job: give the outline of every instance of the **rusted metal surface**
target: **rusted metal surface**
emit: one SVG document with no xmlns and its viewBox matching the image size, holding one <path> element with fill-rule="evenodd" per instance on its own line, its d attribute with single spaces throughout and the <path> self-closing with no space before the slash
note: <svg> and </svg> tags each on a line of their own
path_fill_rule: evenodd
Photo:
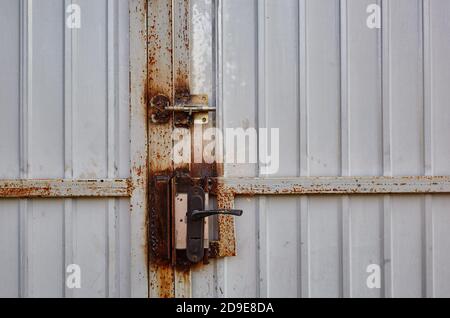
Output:
<svg viewBox="0 0 450 318">
<path fill-rule="evenodd" d="M 0 198 L 66 198 L 89 197 L 130 197 L 132 190 L 131 181 L 127 179 L 118 179 L 114 180 L 0 180 Z"/>
<path fill-rule="evenodd" d="M 192 117 L 190 122 L 191 128 L 191 153 L 192 155 L 190 169 L 190 173 L 192 177 L 198 178 L 217 177 L 217 163 L 210 164 L 205 162 L 203 156 L 204 145 L 203 142 L 203 138 L 205 130 L 210 127 L 206 124 L 202 123 L 196 123 Z M 200 95 L 196 96 L 191 96 L 191 103 L 207 106 L 209 105 L 208 97 L 204 95 Z"/>
<path fill-rule="evenodd" d="M 147 0 L 129 0 L 130 20 L 130 136 L 131 167 L 131 179 L 132 189 L 130 202 L 131 224 L 131 263 L 132 297 L 149 297 L 148 283 L 149 277 L 148 254 L 148 168 L 147 103 L 148 99 L 147 88 L 148 69 L 147 65 Z"/>
<path fill-rule="evenodd" d="M 153 124 L 165 124 L 169 123 L 171 114 L 167 109 L 167 108 L 170 104 L 170 98 L 164 95 L 159 94 L 154 96 L 153 96 L 151 100 L 150 99 L 149 117 L 151 120 Z"/>
<path fill-rule="evenodd" d="M 187 174 L 205 187 L 204 177 L 218 176 L 216 164 L 208 164 L 195 158 L 196 154 L 203 154 L 202 144 L 197 142 L 199 135 L 202 141 L 203 132 L 208 121 L 208 115 L 178 111 L 180 107 L 187 105 L 197 105 L 208 106 L 208 96 L 204 95 L 191 96 L 190 88 L 190 1 L 178 0 L 150 0 L 148 4 L 148 58 L 149 144 L 150 211 L 149 215 L 150 249 L 150 296 L 155 297 L 189 297 L 191 293 L 191 277 L 190 270 L 193 265 L 188 261 L 184 250 L 175 250 L 175 212 L 173 199 L 177 189 L 173 181 L 175 176 Z M 173 163 L 172 158 L 173 141 L 172 136 L 174 128 L 183 128 L 191 137 L 191 162 Z"/>
<path fill-rule="evenodd" d="M 171 105 L 171 99 L 167 96 L 159 94 L 152 97 L 150 101 L 149 116 L 153 124 L 167 124 L 173 114 L 174 120 L 174 126 L 178 128 L 184 128 L 189 129 L 194 123 L 195 116 L 200 114 L 203 116 L 204 120 L 199 123 L 203 124 L 208 124 L 208 114 L 215 111 L 215 109 L 208 106 L 208 95 L 191 95 L 183 96 L 179 95 L 175 100 L 175 105 Z"/>
<path fill-rule="evenodd" d="M 167 204 L 169 197 L 166 186 L 156 180 L 165 177 L 171 177 L 173 170 L 173 166 L 171 158 L 172 144 L 172 133 L 173 121 L 170 116 L 165 123 L 155 123 L 151 121 L 152 110 L 149 109 L 149 126 L 148 130 L 149 148 L 149 179 L 151 183 L 149 197 L 150 207 L 149 212 L 150 252 L 149 256 L 150 272 L 149 292 L 151 297 L 157 297 L 166 298 L 175 296 L 174 285 L 174 273 L 168 252 L 171 243 L 168 239 L 167 227 L 171 222 Z M 173 43 L 172 39 L 173 5 L 172 0 L 149 0 L 148 5 L 148 75 L 147 83 L 149 100 L 160 101 L 163 105 L 159 105 L 160 109 L 167 103 L 173 104 Z M 160 99 L 156 96 L 165 96 Z"/>
<path fill-rule="evenodd" d="M 168 264 L 171 260 L 171 250 L 172 242 L 171 231 L 172 225 L 170 195 L 170 176 L 160 175 L 152 178 L 150 185 L 151 190 L 155 192 L 151 196 L 151 209 L 157 216 L 150 223 L 150 248 L 152 253 L 151 255 L 155 257 L 154 262 L 161 264 Z"/>
<path fill-rule="evenodd" d="M 218 218 L 218 237 L 219 239 L 217 243 L 212 243 L 213 248 L 214 256 L 219 257 L 227 257 L 236 256 L 236 240 L 234 218 L 233 216 L 219 215 Z M 234 209 L 234 194 L 227 186 L 223 184 L 219 184 L 216 188 L 217 193 L 217 201 L 218 209 Z"/>
<path fill-rule="evenodd" d="M 283 194 L 288 195 L 303 194 L 307 195 L 342 194 L 407 194 L 450 193 L 450 177 L 444 176 L 429 177 L 425 176 L 417 176 L 415 177 L 310 177 L 288 178 L 221 178 L 217 179 L 216 191 L 224 187 L 235 195 L 274 195 Z"/>
<path fill-rule="evenodd" d="M 173 2 L 173 13 L 174 17 L 173 22 L 174 35 L 173 33 L 174 53 L 173 57 L 174 79 L 174 89 L 176 104 L 179 99 L 190 98 L 190 1 L 181 1 L 177 0 Z"/>
<path fill-rule="evenodd" d="M 183 96 L 179 95 L 176 100 L 175 105 L 170 107 L 174 114 L 174 123 L 175 127 L 179 128 L 183 128 L 190 129 L 194 123 L 193 119 L 194 119 L 195 114 L 203 109 L 204 112 L 208 113 L 209 110 L 208 105 L 208 95 L 191 95 Z M 186 105 L 189 109 L 189 105 L 195 105 L 193 111 L 186 111 Z"/>
</svg>

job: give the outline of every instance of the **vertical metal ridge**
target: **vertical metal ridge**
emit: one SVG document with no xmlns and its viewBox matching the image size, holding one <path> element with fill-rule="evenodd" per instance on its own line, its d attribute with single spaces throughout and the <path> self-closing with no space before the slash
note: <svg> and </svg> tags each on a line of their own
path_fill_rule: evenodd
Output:
<svg viewBox="0 0 450 318">
<path fill-rule="evenodd" d="M 391 106 L 391 77 L 390 58 L 391 54 L 390 49 L 391 36 L 390 29 L 390 19 L 389 0 L 382 0 L 382 16 L 384 17 L 383 21 L 382 36 L 382 99 L 383 106 L 382 108 L 383 118 L 383 166 L 384 176 L 392 176 L 392 151 L 391 146 L 392 142 L 391 137 L 392 139 Z"/>
<path fill-rule="evenodd" d="M 107 86 L 107 130 L 107 143 L 108 147 L 107 156 L 108 178 L 116 178 L 118 173 L 117 163 L 118 165 L 117 150 L 117 142 L 118 132 L 117 128 L 118 124 L 118 82 L 117 78 L 118 72 L 118 56 L 117 52 L 118 46 L 118 23 L 117 0 L 111 0 L 107 2 Z"/>
<path fill-rule="evenodd" d="M 352 291 L 352 248 L 351 244 L 352 240 L 351 231 L 351 202 L 348 196 L 344 196 L 342 200 L 341 228 L 341 242 L 342 246 L 341 247 L 342 251 L 341 256 L 342 276 L 341 278 L 342 288 L 341 292 L 343 297 L 347 298 L 351 298 L 353 296 Z"/>
<path fill-rule="evenodd" d="M 340 79 L 341 109 L 341 119 L 340 123 L 341 133 L 341 176 L 349 176 L 351 172 L 350 153 L 350 144 L 349 140 L 350 132 L 350 109 L 348 97 L 349 93 L 348 70 L 348 23 L 347 0 L 340 0 L 340 50 L 341 64 L 340 71 L 341 75 Z M 340 235 L 340 257 L 341 275 L 340 279 L 342 296 L 347 298 L 351 296 L 351 282 L 352 278 L 351 265 L 351 232 L 350 221 L 350 200 L 349 196 L 343 196 L 341 203 L 341 228 L 339 229 Z"/>
<path fill-rule="evenodd" d="M 307 26 L 306 19 L 307 15 L 306 10 L 306 0 L 300 0 L 299 5 L 299 56 L 300 80 L 299 78 L 300 87 L 299 91 L 300 95 L 300 138 L 300 153 L 301 151 L 300 164 L 301 169 L 300 174 L 302 176 L 309 176 L 310 172 L 309 167 L 309 129 L 308 121 L 309 113 L 307 87 L 308 74 L 307 48 L 306 44 L 307 38 Z"/>
<path fill-rule="evenodd" d="M 301 86 L 303 82 L 301 60 L 302 43 L 301 42 L 300 36 L 302 28 L 300 19 L 301 15 L 300 8 L 300 2 L 297 2 L 296 18 L 297 28 L 297 39 L 296 37 L 297 45 L 297 56 L 298 66 L 296 70 L 297 72 L 297 84 L 299 88 L 297 91 L 297 105 L 298 109 L 297 114 L 297 119 L 298 153 L 297 152 L 298 159 L 297 176 L 301 176 L 302 172 L 301 160 L 302 156 L 302 127 L 301 122 L 302 118 L 301 114 L 303 93 Z M 296 252 L 297 256 L 296 262 L 297 261 L 296 268 L 297 274 L 296 281 L 297 297 L 300 298 L 301 296 L 301 230 L 300 232 L 301 224 L 301 198 L 296 199 L 296 232 L 297 248 Z"/>
<path fill-rule="evenodd" d="M 73 105 L 74 84 L 73 71 L 74 67 L 73 50 L 73 32 L 65 24 L 66 9 L 74 0 L 65 0 L 63 10 L 64 38 L 64 126 L 64 175 L 66 179 L 73 179 Z M 64 258 L 63 265 L 63 277 L 66 278 L 66 267 L 74 262 L 73 257 L 73 235 L 72 226 L 73 222 L 72 218 L 73 202 L 72 198 L 64 200 L 63 233 Z M 64 278 L 63 281 L 63 297 L 74 297 L 73 289 L 68 289 Z"/>
<path fill-rule="evenodd" d="M 341 64 L 340 71 L 341 75 L 340 79 L 341 109 L 341 162 L 341 176 L 350 176 L 350 145 L 349 141 L 350 121 L 350 110 L 348 98 L 348 91 L 349 87 L 348 82 L 348 27 L 347 0 L 340 0 L 340 50 Z"/>
<path fill-rule="evenodd" d="M 68 89 L 70 92 L 70 102 L 69 100 L 70 109 L 66 115 L 67 117 L 66 123 L 71 126 L 69 131 L 67 127 L 65 129 L 68 134 L 66 140 L 69 141 L 69 145 L 66 145 L 66 149 L 68 150 L 66 160 L 69 165 L 69 169 L 66 172 L 71 178 L 78 177 L 80 172 L 75 170 L 75 164 L 77 155 L 74 151 L 75 138 L 77 137 L 75 131 L 75 124 L 77 121 L 77 114 L 76 109 L 78 100 L 79 72 L 78 74 L 79 66 L 79 31 L 75 29 L 70 29 L 70 59 L 70 86 Z M 78 240 L 77 233 L 79 233 L 77 228 L 78 204 L 78 200 L 71 199 L 66 201 L 65 206 L 67 209 L 65 213 L 65 252 L 67 253 L 66 257 L 69 264 L 78 264 L 77 253 L 77 248 Z M 78 294 L 76 290 L 70 289 L 67 297 L 74 297 Z M 77 3 L 77 0 L 71 0 L 71 3 Z"/>
<path fill-rule="evenodd" d="M 65 179 L 73 179 L 73 107 L 74 103 L 73 99 L 74 91 L 74 84 L 73 71 L 74 67 L 73 50 L 73 34 L 72 29 L 67 28 L 65 25 L 65 20 L 63 20 L 65 30 L 64 37 L 64 142 L 65 146 L 64 150 L 65 172 Z M 72 3 L 73 0 L 65 0 L 63 17 L 65 17 L 65 8 Z"/>
<path fill-rule="evenodd" d="M 385 19 L 382 15 L 381 28 L 377 33 L 377 37 L 376 41 L 377 45 L 377 87 L 379 99 L 379 106 L 381 109 L 381 124 L 381 144 L 379 157 L 381 167 L 380 171 L 383 175 L 386 173 L 385 166 L 385 162 L 386 160 L 384 154 L 385 141 L 384 123 L 385 102 L 384 89 L 384 58 L 384 49 L 385 49 L 383 41 L 384 39 Z M 379 257 L 378 262 L 380 266 L 381 273 L 381 287 L 379 291 L 379 297 L 381 298 L 386 297 L 386 287 L 385 289 L 386 277 L 385 250 L 384 246 L 385 242 L 385 228 L 384 224 L 386 207 L 389 205 L 387 201 L 389 196 L 382 196 L 380 199 L 380 204 L 378 210 L 379 215 L 378 220 L 379 224 L 378 233 L 379 240 L 377 245 L 379 246 Z M 383 0 L 377 0 L 376 4 L 383 8 Z"/>
<path fill-rule="evenodd" d="M 166 96 L 169 103 L 173 103 L 174 92 L 173 77 L 174 73 L 173 60 L 174 49 L 173 44 L 173 21 L 174 17 L 173 0 L 153 0 L 147 2 L 147 13 L 148 35 L 147 39 L 148 51 L 148 76 L 146 84 L 147 90 L 146 99 L 147 103 L 155 97 L 162 94 Z M 169 256 L 166 243 L 167 225 L 170 219 L 164 206 L 158 197 L 156 187 L 150 187 L 148 219 L 149 225 L 149 240 L 148 244 L 149 250 L 149 289 L 150 297 L 175 297 L 175 272 L 169 261 Z M 148 161 L 149 177 L 152 182 L 155 175 L 170 175 L 174 168 L 170 155 L 173 143 L 170 137 L 173 129 L 173 119 L 169 117 L 169 122 L 165 124 L 157 124 L 148 119 Z"/>
<path fill-rule="evenodd" d="M 224 48 L 223 39 L 223 18 L 222 14 L 223 10 L 223 0 L 215 0 L 215 9 L 216 21 L 215 25 L 216 61 L 215 69 L 216 75 L 216 89 L 216 98 L 217 116 L 216 114 L 217 128 L 223 132 L 225 128 L 225 114 L 223 102 L 223 93 L 224 89 L 223 76 L 224 74 L 223 69 L 224 65 L 223 56 L 223 46 Z M 219 153 L 223 153 L 222 149 Z M 220 147 L 222 145 L 217 145 Z M 223 172 L 226 174 L 226 171 Z"/>
<path fill-rule="evenodd" d="M 32 2 L 29 0 L 22 0 L 20 3 L 20 95 L 20 120 L 19 124 L 20 136 L 20 179 L 28 179 L 30 176 L 30 136 L 31 118 L 32 96 Z M 31 203 L 27 200 L 20 200 L 19 207 L 19 262 L 20 266 L 19 275 L 19 297 L 30 297 L 30 262 L 31 262 L 29 250 L 29 229 L 28 218 L 31 208 Z"/>
<path fill-rule="evenodd" d="M 211 3 L 211 7 L 210 11 L 211 17 L 211 55 L 212 63 L 211 69 L 212 73 L 211 84 L 211 93 L 212 95 L 210 99 L 210 107 L 211 105 L 211 100 L 216 107 L 217 107 L 217 89 L 218 87 L 216 70 L 217 70 L 218 61 L 217 58 L 218 58 L 217 51 L 218 53 L 217 46 L 217 28 L 218 24 L 217 17 L 218 19 L 217 12 L 217 0 L 213 0 Z M 217 122 L 216 125 L 217 127 Z"/>
<path fill-rule="evenodd" d="M 393 262 L 392 229 L 392 221 L 391 200 L 391 196 L 385 196 L 384 200 L 383 227 L 383 263 L 382 263 L 384 271 L 383 270 L 384 286 L 383 294 L 385 298 L 390 298 L 394 297 L 393 274 Z"/>
<path fill-rule="evenodd" d="M 268 109 L 266 91 L 267 86 L 266 65 L 266 6 L 266 0 L 260 0 L 256 2 L 257 32 L 257 91 L 256 120 L 258 124 L 258 128 L 269 128 L 268 117 Z M 269 284 L 269 276 L 270 270 L 268 261 L 270 253 L 268 242 L 267 202 L 267 197 L 259 197 L 257 203 L 258 212 L 256 215 L 258 251 L 258 269 L 257 285 L 258 297 L 269 297 L 270 293 Z M 258 168 L 258 176 L 262 175 L 261 165 L 259 163 Z M 261 155 L 259 145 L 258 146 L 258 154 L 259 162 L 261 162 Z"/>
<path fill-rule="evenodd" d="M 229 297 L 228 286 L 228 280 L 227 282 L 228 274 L 228 258 L 223 258 L 225 259 L 215 260 L 214 263 L 215 270 L 217 283 L 216 288 L 216 297 L 219 298 L 227 298 Z"/>
<path fill-rule="evenodd" d="M 391 83 L 390 64 L 390 19 L 389 0 L 382 0 L 382 14 L 383 18 L 382 39 L 381 47 L 382 47 L 382 93 L 383 133 L 383 172 L 384 176 L 392 176 L 392 157 L 391 140 L 392 136 L 391 115 L 391 100 L 390 87 Z M 383 205 L 383 263 L 384 292 L 383 290 L 384 297 L 394 297 L 393 274 L 392 231 L 392 221 L 391 196 L 385 195 Z"/>
<path fill-rule="evenodd" d="M 301 297 L 306 298 L 311 298 L 311 290 L 310 253 L 311 249 L 310 244 L 310 230 L 309 207 L 309 202 L 308 197 L 304 196 L 301 199 L 300 216 L 300 220 L 301 224 L 300 229 L 301 242 L 300 249 L 301 247 L 300 255 L 301 261 L 300 265 L 301 287 Z"/>
<path fill-rule="evenodd" d="M 118 136 L 118 78 L 118 56 L 117 52 L 118 46 L 118 29 L 117 0 L 111 0 L 107 2 L 107 10 L 106 14 L 107 20 L 106 30 L 107 36 L 107 129 L 107 175 L 109 179 L 118 177 L 118 165 L 117 146 L 119 141 Z M 116 259 L 119 254 L 117 252 L 118 243 L 117 239 L 118 203 L 118 199 L 109 199 L 107 203 L 106 228 L 106 240 L 107 244 L 106 259 L 106 295 L 109 297 L 117 297 L 119 284 L 116 265 L 117 265 Z"/>
<path fill-rule="evenodd" d="M 173 53 L 172 57 L 173 61 L 173 80 L 174 94 L 175 98 L 184 97 L 188 91 L 190 93 L 190 37 L 191 33 L 190 26 L 190 0 L 172 0 L 173 13 L 172 28 Z"/>
<path fill-rule="evenodd" d="M 217 127 L 220 131 L 224 132 L 226 119 L 225 117 L 226 113 L 224 110 L 223 99 L 224 84 L 223 79 L 224 72 L 223 71 L 224 64 L 223 55 L 224 42 L 223 31 L 223 0 L 214 0 L 215 6 L 216 23 L 215 28 L 216 56 L 216 98 L 217 116 L 216 114 Z M 215 260 L 214 263 L 215 264 L 214 269 L 217 279 L 216 286 L 216 293 L 218 298 L 226 298 L 228 295 L 227 273 L 228 261 L 226 257 L 225 259 Z M 225 170 L 223 172 L 225 176 L 228 171 Z M 222 154 L 224 149 L 220 150 Z M 222 147 L 222 144 L 217 146 Z"/>
<path fill-rule="evenodd" d="M 21 174 L 21 178 L 26 179 L 31 175 L 30 162 L 30 152 L 31 144 L 29 141 L 30 137 L 32 97 L 32 52 L 33 48 L 32 37 L 32 0 L 21 0 L 21 38 L 20 42 L 21 66 L 20 75 L 21 79 L 20 84 L 20 120 L 21 138 L 20 142 L 21 160 L 20 166 Z"/>
<path fill-rule="evenodd" d="M 128 4 L 130 21 L 129 25 L 130 65 L 130 143 L 131 177 L 133 189 L 130 201 L 131 249 L 131 266 L 130 270 L 131 284 L 131 298 L 146 298 L 150 295 L 149 272 L 148 226 L 147 222 L 148 210 L 148 140 L 147 101 L 148 67 L 148 0 L 130 0 Z"/>
<path fill-rule="evenodd" d="M 433 110 L 432 87 L 432 48 L 431 13 L 431 0 L 423 0 L 422 6 L 423 32 L 423 62 L 424 106 L 424 156 L 425 176 L 434 176 L 434 169 L 433 165 L 434 161 L 433 132 Z M 434 241 L 433 222 L 433 195 L 426 195 L 424 205 L 424 232 L 423 236 L 424 262 L 424 297 L 435 297 L 434 284 L 434 260 L 433 245 Z"/>
<path fill-rule="evenodd" d="M 299 24 L 299 73 L 300 99 L 299 103 L 300 127 L 300 176 L 310 176 L 309 161 L 309 133 L 308 120 L 309 114 L 307 90 L 308 86 L 307 82 L 308 78 L 307 74 L 308 70 L 307 49 L 306 43 L 307 39 L 307 23 L 306 0 L 299 0 L 298 16 Z M 311 296 L 310 289 L 310 258 L 309 225 L 308 197 L 302 196 L 300 199 L 300 213 L 299 220 L 300 238 L 299 287 L 299 295 L 306 298 Z"/>
<path fill-rule="evenodd" d="M 186 96 L 191 94 L 191 67 L 190 50 L 192 46 L 191 41 L 191 0 L 172 0 L 172 42 L 173 52 L 172 56 L 173 74 L 173 88 L 175 103 L 181 98 L 185 98 Z M 186 270 L 179 270 L 175 267 L 174 272 L 174 294 L 175 298 L 188 298 L 192 297 L 192 273 L 190 269 Z M 203 127 L 191 128 L 191 135 L 195 140 L 203 131 Z M 181 166 L 174 164 L 173 168 L 176 169 Z"/>
</svg>

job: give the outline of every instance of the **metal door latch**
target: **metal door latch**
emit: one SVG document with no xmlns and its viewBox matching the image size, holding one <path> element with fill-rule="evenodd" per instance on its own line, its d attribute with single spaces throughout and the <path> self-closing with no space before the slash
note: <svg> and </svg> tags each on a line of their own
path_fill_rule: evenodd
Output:
<svg viewBox="0 0 450 318">
<path fill-rule="evenodd" d="M 210 112 L 215 112 L 217 108 L 208 106 L 208 99 L 206 95 L 194 95 L 184 98 L 180 98 L 176 101 L 175 105 L 171 105 L 170 100 L 167 96 L 161 95 L 155 95 L 150 102 L 150 117 L 153 123 L 163 124 L 168 122 L 172 112 L 174 115 L 174 122 L 175 126 L 189 126 L 193 124 L 198 124 L 202 125 L 208 123 Z"/>
<path fill-rule="evenodd" d="M 189 189 L 188 198 L 187 227 L 187 242 L 186 251 L 187 257 L 191 262 L 196 263 L 200 262 L 204 256 L 204 246 L 205 224 L 204 219 L 210 216 L 222 214 L 227 215 L 241 216 L 243 214 L 243 210 L 205 210 L 205 191 L 200 187 L 194 186 Z"/>
</svg>

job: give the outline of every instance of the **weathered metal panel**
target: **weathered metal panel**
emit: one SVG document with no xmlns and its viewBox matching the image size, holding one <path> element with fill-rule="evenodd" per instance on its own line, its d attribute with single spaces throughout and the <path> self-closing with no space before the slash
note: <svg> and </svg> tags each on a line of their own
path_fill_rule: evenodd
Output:
<svg viewBox="0 0 450 318">
<path fill-rule="evenodd" d="M 149 293 L 148 284 L 149 275 L 148 256 L 148 152 L 147 89 L 148 72 L 147 65 L 147 0 L 129 0 L 130 23 L 129 35 L 130 41 L 130 76 L 129 80 L 131 84 L 130 91 L 130 138 L 131 176 L 132 190 L 130 202 L 130 208 L 131 218 L 130 222 L 131 234 L 128 241 L 126 237 L 119 241 L 125 246 L 131 243 L 131 270 L 122 269 L 121 274 L 129 275 L 131 283 L 131 297 L 147 298 Z"/>
<path fill-rule="evenodd" d="M 222 194 L 222 192 L 230 192 L 235 195 L 263 195 L 328 194 L 433 194 L 441 194 L 450 192 L 450 177 L 444 177 L 418 176 L 416 177 L 286 177 L 282 178 L 278 177 L 250 178 L 218 178 L 216 181 L 218 187 L 220 185 L 222 189 L 215 189 L 214 192 Z"/>
<path fill-rule="evenodd" d="M 128 179 L 107 180 L 58 180 L 55 179 L 51 180 L 0 180 L 0 198 L 7 198 L 66 198 L 95 197 L 129 197 L 132 191 L 131 183 Z"/>
<path fill-rule="evenodd" d="M 214 61 L 216 60 L 215 43 L 215 29 L 216 9 L 215 2 L 210 0 L 190 0 L 190 23 L 191 27 L 190 52 L 190 89 L 192 94 L 207 94 L 211 107 L 216 106 L 216 85 Z M 208 265 L 197 266 L 191 270 L 192 297 L 215 297 L 217 293 L 215 280 L 211 278 L 216 276 L 216 262 L 212 259 Z M 210 126 L 215 125 L 210 122 Z M 209 224 L 215 224 L 210 221 Z"/>
<path fill-rule="evenodd" d="M 450 133 L 450 108 L 448 104 L 450 93 L 445 83 L 450 80 L 450 67 L 448 61 L 448 57 L 450 53 L 450 41 L 445 40 L 450 31 L 450 2 L 442 0 L 434 1 L 429 0 L 425 2 L 424 12 L 428 14 L 428 18 L 424 20 L 424 27 L 426 39 L 425 44 L 426 51 L 425 58 L 425 77 L 426 81 L 425 102 L 428 106 L 426 127 L 428 132 L 427 151 L 427 174 L 444 175 L 450 175 L 450 167 L 449 163 L 450 153 L 449 143 L 447 137 Z M 429 247 L 432 243 L 432 250 L 428 254 L 427 266 L 433 269 L 427 273 L 427 280 L 430 281 L 428 293 L 432 296 L 443 297 L 450 295 L 450 288 L 448 283 L 450 279 L 450 266 L 448 266 L 448 255 L 447 251 L 450 246 L 450 238 L 448 234 L 448 225 L 450 220 L 448 210 L 450 198 L 441 195 L 433 197 L 429 207 L 430 211 L 428 215 L 428 237 Z"/>
<path fill-rule="evenodd" d="M 173 120 L 169 119 L 168 123 L 160 124 L 153 121 L 153 110 L 149 109 L 148 124 L 150 196 L 149 207 L 149 231 L 150 235 L 149 258 L 150 275 L 149 282 L 149 296 L 154 298 L 175 297 L 174 287 L 175 275 L 170 262 L 170 238 L 169 227 L 170 217 L 168 193 L 164 192 L 168 185 L 163 182 L 158 182 L 157 176 L 170 176 L 173 169 L 173 164 L 171 159 L 172 143 L 171 135 L 172 135 Z M 148 71 L 147 88 L 149 101 L 156 99 L 155 107 L 162 108 L 168 103 L 174 104 L 174 75 L 173 56 L 174 52 L 173 41 L 173 1 L 167 0 L 148 1 Z"/>
<path fill-rule="evenodd" d="M 0 179 L 98 179 L 111 180 L 130 178 L 129 123 L 129 10 L 127 1 L 109 0 L 86 1 L 32 0 L 8 1 L 0 2 L 0 37 L 4 46 L 1 53 L 0 100 Z M 78 297 L 131 296 L 131 256 L 129 199 L 0 199 L 2 233 L 0 243 L 1 256 L 0 295 L 12 297 L 35 297 L 39 296 Z M 70 264 L 79 264 L 82 271 L 82 289 L 65 288 L 66 268 Z M 81 29 L 66 28 L 66 7 L 73 2 L 81 6 Z M 91 191 L 82 185 L 78 190 Z M 110 182 L 105 181 L 107 187 L 112 190 Z"/>
<path fill-rule="evenodd" d="M 339 192 L 339 186 L 324 192 L 344 195 L 236 197 L 236 206 L 246 211 L 236 224 L 238 253 L 236 257 L 215 261 L 211 268 L 217 278 L 211 283 L 202 281 L 201 285 L 209 288 L 208 296 L 247 297 L 260 296 L 317 297 L 414 297 L 449 296 L 448 284 L 450 259 L 445 252 L 449 245 L 447 206 L 450 198 L 439 191 L 448 192 L 446 178 L 430 179 L 424 176 L 448 176 L 450 148 L 445 136 L 449 134 L 448 90 L 444 86 L 449 80 L 449 26 L 450 6 L 446 0 L 385 0 L 381 1 L 359 0 L 224 0 L 215 2 L 218 8 L 217 101 L 220 127 L 249 127 L 280 128 L 280 169 L 275 176 L 279 182 L 260 181 L 258 167 L 254 165 L 226 165 L 226 179 L 243 193 L 263 194 L 267 189 L 261 184 L 272 185 L 268 193 L 276 194 L 289 189 L 290 180 L 301 180 L 305 186 L 315 177 L 338 177 L 333 182 L 353 180 L 355 193 L 351 195 L 352 181 L 343 187 L 350 191 Z M 384 26 L 380 29 L 367 28 L 367 7 L 372 4 L 381 5 Z M 381 265 L 383 282 L 380 289 L 368 289 L 366 268 L 371 264 Z M 357 193 L 364 189 L 375 192 L 382 189 L 385 195 L 362 195 Z M 405 182 L 393 177 L 415 176 Z M 193 295 L 206 295 L 194 288 Z M 404 191 L 418 194 L 395 195 Z M 376 180 L 383 180 L 379 188 Z"/>
</svg>

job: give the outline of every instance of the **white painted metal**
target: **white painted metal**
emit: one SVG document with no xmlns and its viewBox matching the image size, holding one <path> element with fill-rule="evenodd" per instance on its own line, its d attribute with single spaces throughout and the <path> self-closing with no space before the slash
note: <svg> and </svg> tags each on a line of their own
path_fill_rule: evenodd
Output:
<svg viewBox="0 0 450 318">
<path fill-rule="evenodd" d="M 447 138 L 450 133 L 449 92 L 445 85 L 450 81 L 449 1 L 443 0 L 220 0 L 212 3 L 217 6 L 217 101 L 220 127 L 244 127 L 280 128 L 280 171 L 274 177 L 359 177 L 446 176 L 450 174 L 450 149 Z M 217 261 L 193 276 L 193 295 L 215 297 L 402 297 L 448 297 L 450 277 L 448 251 L 450 238 L 447 230 L 450 224 L 448 209 L 449 197 L 444 194 L 422 195 L 404 195 L 292 196 L 238 197 L 237 206 L 246 212 L 237 222 L 238 257 Z M 226 177 L 258 177 L 260 172 L 256 165 L 226 165 Z M 382 7 L 383 29 L 369 29 L 366 25 L 368 6 L 375 3 Z M 366 284 L 367 268 L 371 264 L 379 264 L 382 270 L 382 289 L 369 289 Z"/>
<path fill-rule="evenodd" d="M 130 177 L 129 122 L 129 10 L 127 1 L 109 0 L 90 1 L 86 0 L 69 1 L 51 0 L 5 0 L 0 3 L 0 39 L 2 43 L 0 58 L 2 73 L 0 77 L 0 179 L 125 179 Z M 0 204 L 0 269 L 0 296 L 9 297 L 79 297 L 132 296 L 131 263 L 131 233 L 129 199 L 120 199 L 20 199 L 1 199 Z M 65 284 L 66 264 L 80 264 L 82 272 L 82 289 L 68 289 Z M 72 2 L 81 6 L 82 20 L 81 29 L 65 28 L 66 6 Z"/>
<path fill-rule="evenodd" d="M 0 67 L 0 180 L 35 179 L 132 179 L 131 216 L 129 199 L 0 199 L 0 296 L 13 297 L 57 296 L 61 297 L 148 296 L 145 248 L 146 162 L 147 143 L 143 84 L 146 77 L 145 0 L 39 0 L 3 0 L 0 5 Z M 277 178 L 318 177 L 356 177 L 450 176 L 449 122 L 450 40 L 450 2 L 440 0 L 191 0 L 192 13 L 191 66 L 191 94 L 207 94 L 219 107 L 218 127 L 280 128 L 282 156 Z M 195 297 L 337 297 L 415 297 L 450 296 L 448 194 L 410 195 L 285 196 L 239 197 L 236 206 L 246 211 L 237 223 L 238 256 L 212 262 L 191 274 L 192 292 L 183 280 L 177 284 Z M 76 290 L 65 288 L 65 266 L 74 262 L 82 267 L 82 289 Z M 65 29 L 65 7 L 72 2 L 82 7 L 82 29 Z M 226 165 L 226 177 L 259 177 L 261 172 L 257 165 Z M 375 2 L 382 6 L 383 28 L 379 30 L 366 28 L 367 6 Z M 367 289 L 367 265 L 380 264 L 384 281 L 381 289 Z M 411 188 L 427 189 L 427 184 L 412 183 Z M 133 127 L 129 131 L 129 97 Z M 436 189 L 449 187 L 444 183 L 430 186 Z M 130 175 L 130 152 L 135 165 Z M 132 76 L 129 88 L 129 61 Z"/>
</svg>

